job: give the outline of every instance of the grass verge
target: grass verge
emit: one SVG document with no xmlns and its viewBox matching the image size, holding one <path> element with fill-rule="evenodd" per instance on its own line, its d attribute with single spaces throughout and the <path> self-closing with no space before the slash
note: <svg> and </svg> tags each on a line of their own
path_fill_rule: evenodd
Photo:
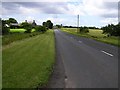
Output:
<svg viewBox="0 0 120 90">
<path fill-rule="evenodd" d="M 20 40 L 30 37 L 35 36 L 42 33 L 38 32 L 33 32 L 31 33 L 12 33 L 7 35 L 3 35 L 2 38 L 2 45 L 6 45 L 18 40 Z"/>
<path fill-rule="evenodd" d="M 119 37 L 112 36 L 108 37 L 107 36 L 106 34 L 102 34 L 102 30 L 94 29 L 89 29 L 89 33 L 77 33 L 77 29 L 75 28 L 61 28 L 62 31 L 67 32 L 71 34 L 76 35 L 82 37 L 91 38 L 95 40 L 109 44 L 114 45 L 120 47 L 120 43 L 117 42 L 120 42 Z"/>
<path fill-rule="evenodd" d="M 55 60 L 55 49 L 54 34 L 53 30 L 48 30 L 46 33 L 38 35 L 34 37 L 25 39 L 18 42 L 10 43 L 11 47 L 5 48 L 2 51 L 3 56 L 2 57 L 2 69 L 3 77 L 2 75 L 3 80 L 2 82 L 3 88 L 35 88 L 38 86 L 42 86 L 46 85 L 49 79 L 50 73 L 51 75 L 52 68 L 54 64 Z"/>
</svg>

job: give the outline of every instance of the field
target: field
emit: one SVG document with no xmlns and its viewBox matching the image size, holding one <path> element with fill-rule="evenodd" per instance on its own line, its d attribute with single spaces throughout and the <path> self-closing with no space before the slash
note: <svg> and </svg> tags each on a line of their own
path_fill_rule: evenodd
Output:
<svg viewBox="0 0 120 90">
<path fill-rule="evenodd" d="M 25 32 L 25 29 L 21 29 L 23 28 L 19 29 L 10 29 L 10 32 L 14 33 L 13 32 L 17 33 L 21 33 Z M 32 29 L 32 32 L 36 31 L 34 30 L 36 29 Z"/>
<path fill-rule="evenodd" d="M 94 39 L 98 41 L 110 44 L 117 46 L 120 46 L 120 43 L 118 43 L 119 37 L 112 36 L 108 37 L 107 36 L 106 34 L 102 34 L 103 31 L 102 30 L 94 29 L 89 29 L 89 33 L 84 33 L 86 34 L 82 33 L 77 33 L 77 29 L 75 28 L 62 28 L 61 30 L 65 32 L 67 32 L 71 34 L 72 34 L 83 37 L 90 38 Z"/>
<path fill-rule="evenodd" d="M 8 45 L 3 46 L 2 53 L 2 74 L 3 72 L 2 81 L 3 88 L 35 88 L 39 86 L 43 86 L 46 85 L 49 79 L 50 73 L 51 75 L 52 70 L 55 60 L 55 49 L 54 34 L 53 30 L 48 30 L 46 33 L 42 34 L 29 38 L 24 39 L 22 40 L 16 41 Z"/>
</svg>

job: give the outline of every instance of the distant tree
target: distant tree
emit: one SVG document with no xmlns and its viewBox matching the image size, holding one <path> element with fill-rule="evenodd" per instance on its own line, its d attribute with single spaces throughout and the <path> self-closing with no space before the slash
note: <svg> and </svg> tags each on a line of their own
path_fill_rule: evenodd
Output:
<svg viewBox="0 0 120 90">
<path fill-rule="evenodd" d="M 43 22 L 42 25 L 46 27 L 46 22 Z"/>
<path fill-rule="evenodd" d="M 8 18 L 10 19 L 6 20 L 6 22 L 10 27 L 10 28 L 14 29 L 12 28 L 18 28 L 19 27 L 18 24 L 17 20 L 13 18 Z"/>
<path fill-rule="evenodd" d="M 98 29 L 100 28 L 93 26 L 95 27 L 87 27 L 90 29 Z"/>
<path fill-rule="evenodd" d="M 12 18 L 8 18 L 10 19 L 8 20 L 7 21 L 8 24 L 13 23 L 18 23 L 16 19 Z"/>
<path fill-rule="evenodd" d="M 43 26 L 49 29 L 52 29 L 53 28 L 53 24 L 50 20 L 46 20 L 48 21 L 42 23 Z"/>
<path fill-rule="evenodd" d="M 53 27 L 53 23 L 49 20 L 47 20 L 46 25 L 49 29 L 52 29 Z"/>
<path fill-rule="evenodd" d="M 56 25 L 57 28 L 61 28 L 63 26 L 59 25 Z"/>
<path fill-rule="evenodd" d="M 30 23 L 25 22 L 21 23 L 21 26 L 25 29 L 26 29 L 25 33 L 31 33 L 32 29 L 32 24 Z"/>
</svg>

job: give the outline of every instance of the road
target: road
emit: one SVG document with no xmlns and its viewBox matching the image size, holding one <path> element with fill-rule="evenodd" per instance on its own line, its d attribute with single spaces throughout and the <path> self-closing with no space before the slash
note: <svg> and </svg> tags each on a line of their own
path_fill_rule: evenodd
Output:
<svg viewBox="0 0 120 90">
<path fill-rule="evenodd" d="M 114 46 L 99 42 L 88 38 L 78 37 L 61 31 L 57 29 L 55 31 L 56 44 L 57 50 L 60 54 L 60 55 L 56 57 L 61 58 L 62 61 L 64 65 L 65 73 L 65 87 L 68 88 L 117 88 L 118 86 L 118 48 Z"/>
</svg>

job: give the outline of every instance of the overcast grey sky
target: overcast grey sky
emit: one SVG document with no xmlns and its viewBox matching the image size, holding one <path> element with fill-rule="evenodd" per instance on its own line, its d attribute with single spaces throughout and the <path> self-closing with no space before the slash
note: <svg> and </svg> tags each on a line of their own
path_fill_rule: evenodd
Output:
<svg viewBox="0 0 120 90">
<path fill-rule="evenodd" d="M 21 1 L 13 0 L 4 0 L 4 3 L 2 0 L 2 17 L 3 19 L 7 19 L 11 17 L 15 18 L 20 22 L 21 22 L 27 19 L 29 21 L 36 20 L 37 24 L 42 24 L 42 22 L 47 20 L 49 19 L 55 24 L 71 25 L 76 26 L 77 24 L 77 16 L 79 13 L 80 17 L 80 26 L 95 26 L 100 27 L 109 24 L 114 23 L 112 24 L 117 24 L 118 22 L 118 1 L 120 0 L 72 0 L 74 1 L 66 0 L 52 0 L 52 2 L 51 2 L 48 0 L 43 0 L 47 2 L 43 2 L 42 0 L 37 1 L 39 0 L 31 0 L 26 2 L 22 0 Z"/>
</svg>

